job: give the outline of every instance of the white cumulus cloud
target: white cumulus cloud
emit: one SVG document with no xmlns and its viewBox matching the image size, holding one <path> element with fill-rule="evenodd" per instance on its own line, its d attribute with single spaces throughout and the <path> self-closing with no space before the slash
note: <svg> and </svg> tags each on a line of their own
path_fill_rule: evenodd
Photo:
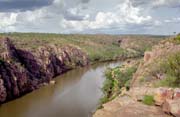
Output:
<svg viewBox="0 0 180 117">
<path fill-rule="evenodd" d="M 110 1 L 98 0 L 54 0 L 52 3 L 39 8 L 32 9 L 32 8 L 24 10 L 18 10 L 11 12 L 7 10 L 6 12 L 0 11 L 0 32 L 8 31 L 27 32 L 44 32 L 67 33 L 79 33 L 84 32 L 89 33 L 99 31 L 102 33 L 114 32 L 111 30 L 117 30 L 120 32 L 126 31 L 129 32 L 136 31 L 136 33 L 143 31 L 144 33 L 146 29 L 155 29 L 160 28 L 164 25 L 170 23 L 168 24 L 179 23 L 180 21 L 178 13 L 174 13 L 175 9 L 178 9 L 178 6 L 180 6 L 180 0 L 114 0 Z M 176 26 L 172 24 L 172 29 L 177 30 Z M 169 12 L 167 14 L 163 12 L 164 10 Z M 6 7 L 3 8 L 6 10 Z M 18 7 L 15 9 L 19 9 Z M 167 28 L 167 32 L 169 31 Z M 158 9 L 154 8 L 157 7 Z"/>
<path fill-rule="evenodd" d="M 180 0 L 153 0 L 152 5 L 155 6 L 164 6 L 175 7 L 180 5 Z"/>
<path fill-rule="evenodd" d="M 112 26 L 116 26 L 118 25 L 124 27 L 129 24 L 138 24 L 140 25 L 147 22 L 151 21 L 152 17 L 148 15 L 143 16 L 141 13 L 141 9 L 139 8 L 133 7 L 130 1 L 131 0 L 125 0 L 124 3 L 117 5 L 115 8 L 108 12 L 98 12 L 94 20 L 87 19 L 82 21 L 69 21 L 65 20 L 62 22 L 59 23 L 63 23 L 65 28 L 69 28 L 69 27 L 74 28 L 74 30 L 78 29 L 77 30 L 81 31 L 85 29 L 90 29 L 107 28 Z"/>
<path fill-rule="evenodd" d="M 0 13 L 0 30 L 9 31 L 13 31 L 15 28 L 13 26 L 17 21 L 17 13 Z"/>
</svg>

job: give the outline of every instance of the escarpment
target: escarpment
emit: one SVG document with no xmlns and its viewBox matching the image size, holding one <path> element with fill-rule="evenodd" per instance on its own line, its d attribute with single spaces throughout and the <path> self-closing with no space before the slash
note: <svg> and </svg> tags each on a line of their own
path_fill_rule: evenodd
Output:
<svg viewBox="0 0 180 117">
<path fill-rule="evenodd" d="M 177 37 L 167 39 L 160 42 L 156 45 L 152 47 L 151 51 L 146 51 L 143 58 L 139 60 L 135 60 L 135 64 L 137 62 L 137 68 L 132 75 L 130 83 L 128 89 L 127 88 L 128 85 L 124 85 L 120 90 L 120 92 L 116 98 L 102 105 L 102 109 L 97 110 L 93 117 L 132 117 L 140 117 L 138 116 L 145 117 L 180 117 L 180 59 L 180 35 L 177 35 Z M 122 77 L 117 73 L 123 73 L 128 66 L 132 66 L 136 67 L 132 62 L 128 62 L 128 63 L 119 68 L 115 68 L 110 71 L 110 75 L 108 77 L 108 81 L 111 77 L 111 81 L 115 81 L 114 79 L 121 82 Z M 113 90 L 120 85 L 114 85 L 112 82 L 111 90 L 107 90 L 112 96 L 117 93 L 117 90 Z M 125 78 L 128 79 L 127 75 Z"/>
<path fill-rule="evenodd" d="M 5 38 L 7 39 L 1 39 L 1 43 L 4 49 L 5 50 L 1 53 L 0 54 L 0 103 L 10 100 L 32 91 L 38 88 L 44 84 L 44 83 L 48 83 L 50 82 L 52 78 L 65 72 L 77 66 L 84 66 L 88 65 L 88 58 L 85 52 L 83 52 L 80 48 L 71 46 L 70 45 L 66 45 L 62 47 L 59 47 L 55 45 L 49 45 L 41 47 L 40 47 L 34 52 L 28 50 L 17 48 L 9 38 Z"/>
</svg>

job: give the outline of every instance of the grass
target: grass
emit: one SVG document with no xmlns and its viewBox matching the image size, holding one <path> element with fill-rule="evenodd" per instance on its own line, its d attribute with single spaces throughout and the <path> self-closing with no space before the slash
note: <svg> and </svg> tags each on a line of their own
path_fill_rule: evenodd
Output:
<svg viewBox="0 0 180 117">
<path fill-rule="evenodd" d="M 154 97 L 151 95 L 145 95 L 143 98 L 142 102 L 147 105 L 154 105 Z"/>
<path fill-rule="evenodd" d="M 162 80 L 161 79 L 158 83 L 154 84 L 157 86 L 161 86 L 176 87 L 180 87 L 180 52 L 179 52 L 177 53 L 176 53 L 172 55 L 171 55 L 166 59 L 168 60 L 163 61 L 161 64 L 161 69 L 163 73 L 165 73 L 166 78 Z"/>
<path fill-rule="evenodd" d="M 178 86 L 174 84 L 176 84 L 176 77 L 168 76 L 168 77 L 160 81 L 155 84 L 155 87 L 160 87 L 158 86 L 164 87 L 168 87 L 166 86 L 171 87 L 179 87 L 179 84 Z"/>
<path fill-rule="evenodd" d="M 176 38 L 177 41 L 180 41 L 180 34 L 178 34 Z"/>
</svg>

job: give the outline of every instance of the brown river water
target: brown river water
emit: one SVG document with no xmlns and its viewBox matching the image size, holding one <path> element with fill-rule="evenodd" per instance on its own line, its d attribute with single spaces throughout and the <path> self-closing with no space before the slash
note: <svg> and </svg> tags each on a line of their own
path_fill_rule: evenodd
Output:
<svg viewBox="0 0 180 117">
<path fill-rule="evenodd" d="M 121 62 L 110 62 L 106 63 L 102 63 L 94 65 L 87 67 L 75 69 L 55 78 L 56 83 L 55 85 L 51 85 L 45 86 L 37 90 L 22 97 L 4 104 L 0 106 L 0 117 L 91 117 L 93 113 L 96 109 L 98 107 L 99 101 L 103 94 L 101 90 L 101 88 L 105 79 L 104 72 L 107 67 L 113 67 L 117 66 L 121 64 Z"/>
</svg>

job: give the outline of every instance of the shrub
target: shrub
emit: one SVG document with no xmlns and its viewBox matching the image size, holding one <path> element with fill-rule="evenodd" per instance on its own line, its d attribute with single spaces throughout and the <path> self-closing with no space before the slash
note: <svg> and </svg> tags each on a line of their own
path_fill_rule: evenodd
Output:
<svg viewBox="0 0 180 117">
<path fill-rule="evenodd" d="M 176 82 L 176 78 L 171 76 L 168 76 L 168 77 L 160 81 L 155 84 L 156 87 L 160 86 L 167 87 L 165 86 L 171 87 L 175 87 L 177 86 L 173 84 Z"/>
<path fill-rule="evenodd" d="M 126 89 L 127 90 L 131 89 L 130 88 L 131 79 L 127 81 L 126 81 L 125 85 Z"/>
<path fill-rule="evenodd" d="M 119 94 L 120 94 L 121 90 L 122 87 L 126 87 L 127 91 L 130 87 L 130 84 L 133 74 L 136 70 L 138 68 L 134 67 L 126 68 L 126 69 L 122 71 L 121 72 L 120 67 L 118 67 L 111 69 L 112 68 L 108 68 L 105 73 L 106 79 L 103 86 L 102 90 L 104 94 L 104 97 L 100 100 L 101 104 L 105 103 L 111 100 L 116 96 Z"/>
<path fill-rule="evenodd" d="M 126 83 L 129 84 L 126 82 L 131 82 L 128 80 L 132 79 L 133 74 L 136 70 L 138 68 L 134 67 L 129 67 L 131 68 L 127 68 L 124 72 L 122 72 L 119 70 L 118 74 L 117 72 L 117 76 L 119 83 L 119 87 L 124 87 Z"/>
<path fill-rule="evenodd" d="M 100 109 L 102 108 L 102 104 L 103 104 L 109 101 L 109 98 L 108 98 L 104 96 L 104 97 L 100 99 L 100 103 L 101 103 L 99 107 L 97 108 Z"/>
<path fill-rule="evenodd" d="M 178 34 L 176 38 L 177 41 L 180 41 L 180 34 Z"/>
<path fill-rule="evenodd" d="M 172 55 L 169 56 L 168 59 L 162 62 L 160 68 L 161 66 L 162 71 L 165 73 L 166 77 L 165 79 L 161 80 L 154 85 L 158 86 L 162 86 L 175 87 L 180 87 L 180 52 L 179 52 L 177 53 L 176 53 Z"/>
<path fill-rule="evenodd" d="M 179 34 L 174 38 L 175 42 L 175 43 L 180 44 L 180 34 Z"/>
<path fill-rule="evenodd" d="M 140 83 L 146 82 L 145 81 L 145 77 L 141 77 L 140 79 Z"/>
<path fill-rule="evenodd" d="M 154 97 L 150 95 L 145 95 L 143 98 L 142 102 L 147 105 L 154 105 Z"/>
</svg>

